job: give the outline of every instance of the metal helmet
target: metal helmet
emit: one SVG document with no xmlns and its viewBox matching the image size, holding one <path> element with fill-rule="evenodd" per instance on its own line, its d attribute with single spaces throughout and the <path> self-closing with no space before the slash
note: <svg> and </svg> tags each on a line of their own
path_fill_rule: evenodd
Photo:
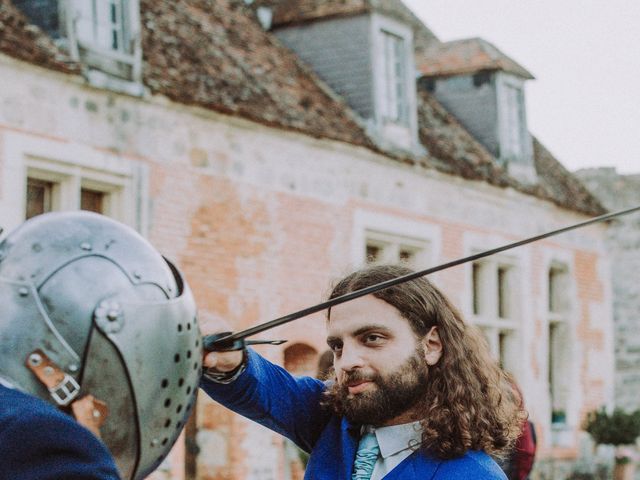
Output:
<svg viewBox="0 0 640 480">
<path fill-rule="evenodd" d="M 146 240 L 132 229 L 104 216 L 87 212 L 46 213 L 29 220 L 0 242 L 0 379 L 27 393 L 34 395 L 91 422 L 113 455 L 124 479 L 144 478 L 161 463 L 176 440 L 193 406 L 201 369 L 202 349 L 194 301 L 189 288 L 176 268 L 162 257 Z"/>
</svg>

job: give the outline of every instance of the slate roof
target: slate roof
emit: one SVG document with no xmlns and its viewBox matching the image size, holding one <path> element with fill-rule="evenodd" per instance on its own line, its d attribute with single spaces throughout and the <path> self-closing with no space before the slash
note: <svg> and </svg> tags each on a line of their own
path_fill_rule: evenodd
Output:
<svg viewBox="0 0 640 480">
<path fill-rule="evenodd" d="M 509 176 L 507 172 L 497 164 L 491 153 L 481 144 L 431 95 L 425 89 L 418 92 L 418 116 L 420 141 L 429 150 L 429 156 L 418 162 L 426 167 L 471 180 L 480 180 L 501 188 L 510 187 L 522 192 L 547 200 L 561 207 L 571 209 L 589 215 L 601 215 L 606 211 L 600 203 L 584 186 L 579 180 L 563 167 L 561 163 L 534 137 L 534 162 L 539 182 L 534 185 L 526 185 Z"/>
<path fill-rule="evenodd" d="M 471 38 L 441 43 L 434 42 L 422 51 L 422 58 L 418 60 L 416 67 L 424 76 L 433 77 L 475 73 L 481 71 L 505 71 L 529 80 L 535 78 L 530 72 L 502 52 L 490 42 L 480 38 Z"/>
<path fill-rule="evenodd" d="M 606 213 L 606 209 L 602 205 L 600 201 L 596 199 L 578 178 L 569 172 L 538 139 L 534 137 L 534 155 L 535 165 L 539 180 L 538 191 L 533 193 L 539 196 L 545 195 L 552 201 L 560 206 L 575 205 L 574 209 L 590 215 L 600 215 Z"/>
<path fill-rule="evenodd" d="M 356 114 L 270 33 L 263 30 L 250 10 L 239 0 L 176 0 L 172 1 L 140 0 L 144 59 L 143 82 L 152 93 L 165 96 L 174 101 L 244 118 L 276 128 L 298 131 L 311 136 L 345 142 L 381 153 L 359 122 Z M 536 141 L 535 145 L 536 165 L 539 175 L 539 185 L 533 187 L 520 184 L 499 167 L 489 152 L 480 144 L 426 91 L 419 94 L 419 135 L 429 154 L 418 158 L 387 153 L 389 158 L 472 180 L 483 181 L 499 187 L 509 187 L 553 202 L 565 208 L 591 215 L 604 212 L 602 207 L 558 161 Z M 78 67 L 34 26 L 29 25 L 7 0 L 0 0 L 0 52 L 49 68 L 70 73 L 80 72 Z M 356 0 L 343 0 L 350 4 Z"/>
<path fill-rule="evenodd" d="M 227 0 L 180 0 L 172 1 L 140 0 L 143 27 L 142 46 L 144 58 L 143 81 L 155 93 L 164 95 L 177 102 L 190 105 L 197 105 L 221 112 L 241 116 L 268 125 L 301 131 L 316 137 L 325 137 L 374 148 L 373 144 L 356 121 L 353 113 L 342 101 L 321 86 L 319 81 L 292 52 L 286 49 L 271 35 L 263 31 L 242 7 Z"/>
<path fill-rule="evenodd" d="M 306 23 L 319 20 L 325 20 L 333 18 L 376 12 L 389 16 L 412 26 L 414 33 L 414 46 L 417 51 L 421 51 L 434 42 L 439 43 L 439 40 L 433 32 L 419 20 L 411 10 L 400 0 L 255 0 L 251 6 L 254 10 L 259 7 L 270 7 L 273 13 L 272 23 L 273 29 L 281 28 L 289 25 Z"/>
<path fill-rule="evenodd" d="M 55 70 L 67 73 L 77 73 L 81 70 L 78 65 L 73 62 L 70 57 L 58 49 L 50 38 L 38 28 L 30 24 L 29 20 L 8 0 L 0 0 L 0 51 L 14 58 Z"/>
</svg>

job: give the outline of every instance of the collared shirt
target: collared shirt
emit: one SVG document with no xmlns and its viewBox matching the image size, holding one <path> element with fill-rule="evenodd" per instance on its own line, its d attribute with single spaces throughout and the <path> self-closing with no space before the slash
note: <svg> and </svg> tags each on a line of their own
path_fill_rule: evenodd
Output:
<svg viewBox="0 0 640 480">
<path fill-rule="evenodd" d="M 422 441 L 422 429 L 419 421 L 411 423 L 374 428 L 366 426 L 363 430 L 374 432 L 380 448 L 380 453 L 370 480 L 380 480 L 406 458 L 419 448 Z"/>
</svg>

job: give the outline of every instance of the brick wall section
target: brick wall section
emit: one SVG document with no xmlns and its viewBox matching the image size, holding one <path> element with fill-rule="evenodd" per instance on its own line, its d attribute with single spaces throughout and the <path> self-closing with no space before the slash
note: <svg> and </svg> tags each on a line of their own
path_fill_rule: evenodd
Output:
<svg viewBox="0 0 640 480">
<path fill-rule="evenodd" d="M 580 374 L 582 378 L 581 383 L 584 387 L 584 401 L 581 411 L 581 418 L 589 411 L 602 406 L 608 400 L 603 394 L 604 383 L 602 379 L 593 376 L 591 363 L 598 361 L 598 357 L 603 353 L 606 345 L 606 339 L 599 325 L 599 319 L 594 317 L 594 313 L 591 308 L 591 304 L 603 302 L 604 293 L 603 286 L 598 277 L 596 266 L 598 262 L 597 256 L 590 252 L 577 252 L 575 256 L 575 268 L 578 296 L 581 306 L 581 314 L 576 332 L 582 348 L 586 353 L 582 360 Z"/>
</svg>

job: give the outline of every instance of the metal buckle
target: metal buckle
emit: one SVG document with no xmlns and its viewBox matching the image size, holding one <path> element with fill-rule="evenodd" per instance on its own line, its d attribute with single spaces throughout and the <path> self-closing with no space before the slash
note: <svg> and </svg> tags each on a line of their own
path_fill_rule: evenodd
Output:
<svg viewBox="0 0 640 480">
<path fill-rule="evenodd" d="M 65 374 L 64 379 L 57 385 L 53 388 L 50 388 L 49 391 L 52 397 L 59 406 L 66 406 L 74 400 L 78 395 L 80 391 L 80 386 L 74 378 L 67 374 Z"/>
</svg>

